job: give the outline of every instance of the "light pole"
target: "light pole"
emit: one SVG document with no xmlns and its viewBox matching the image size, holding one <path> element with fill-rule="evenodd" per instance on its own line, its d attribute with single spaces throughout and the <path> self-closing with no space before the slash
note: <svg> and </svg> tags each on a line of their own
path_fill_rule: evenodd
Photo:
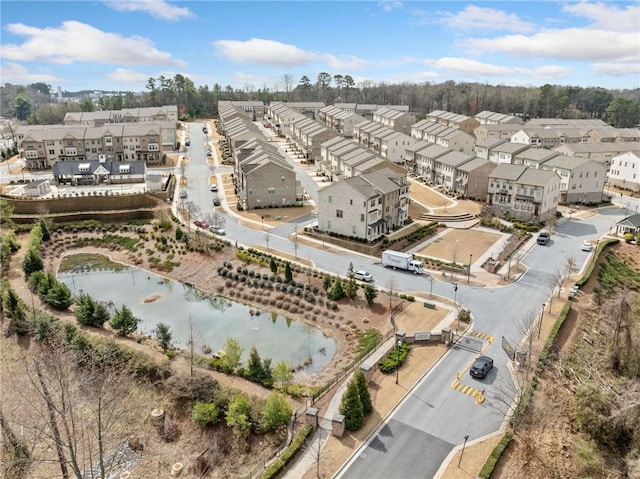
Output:
<svg viewBox="0 0 640 479">
<path fill-rule="evenodd" d="M 453 283 L 454 293 L 454 307 L 457 307 L 457 295 L 458 285 L 457 283 Z"/>
<path fill-rule="evenodd" d="M 470 279 L 470 272 L 472 261 L 472 254 L 470 254 L 469 261 L 468 269 L 467 274 L 467 282 L 469 285 Z"/>
<path fill-rule="evenodd" d="M 465 435 L 467 436 L 464 436 L 463 449 L 462 447 L 461 453 L 458 464 L 458 467 L 461 467 L 460 466 L 464 452 L 467 440 L 469 439 L 469 435 Z"/>
<path fill-rule="evenodd" d="M 429 275 L 430 285 L 430 293 L 429 297 L 432 298 L 433 279 L 433 276 L 431 275 Z"/>
<path fill-rule="evenodd" d="M 400 348 L 402 345 L 402 339 L 398 339 L 396 345 L 397 346 L 396 353 L 396 379 L 395 383 L 399 385 L 399 369 L 400 365 L 399 361 L 400 355 Z"/>
<path fill-rule="evenodd" d="M 539 327 L 538 334 L 538 338 L 539 340 L 541 334 L 542 320 L 543 322 L 544 309 L 546 305 L 544 302 L 542 305 L 540 316 Z"/>
</svg>

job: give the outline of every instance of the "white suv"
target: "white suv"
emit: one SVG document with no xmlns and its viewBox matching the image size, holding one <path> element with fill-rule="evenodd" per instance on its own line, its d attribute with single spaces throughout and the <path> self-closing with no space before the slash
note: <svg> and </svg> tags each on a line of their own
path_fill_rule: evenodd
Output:
<svg viewBox="0 0 640 479">
<path fill-rule="evenodd" d="M 359 270 L 354 272 L 354 279 L 359 280 L 367 282 L 372 282 L 373 280 L 372 274 L 364 270 Z"/>
</svg>

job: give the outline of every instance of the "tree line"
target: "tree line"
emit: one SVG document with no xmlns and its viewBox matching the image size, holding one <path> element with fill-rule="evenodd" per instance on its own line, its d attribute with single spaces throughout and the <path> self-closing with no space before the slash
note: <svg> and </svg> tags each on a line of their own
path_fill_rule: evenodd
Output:
<svg viewBox="0 0 640 479">
<path fill-rule="evenodd" d="M 264 84 L 259 88 L 247 83 L 241 88 L 218 84 L 196 86 L 191 79 L 184 75 L 149 77 L 142 93 L 120 92 L 104 95 L 96 101 L 91 100 L 86 92 L 81 102 L 54 103 L 50 100 L 51 86 L 43 83 L 36 83 L 26 86 L 6 84 L 0 88 L 0 103 L 5 115 L 35 124 L 61 123 L 66 112 L 116 109 L 177 104 L 183 119 L 217 115 L 217 105 L 220 100 L 237 101 L 259 100 L 267 104 L 274 101 L 318 101 L 326 104 L 345 103 L 392 105 L 409 105 L 411 111 L 419 119 L 435 109 L 471 116 L 485 110 L 521 116 L 526 119 L 535 117 L 554 118 L 601 119 L 619 128 L 637 127 L 640 122 L 640 88 L 629 90 L 613 90 L 597 87 L 582 87 L 545 84 L 541 87 L 525 86 L 492 85 L 474 82 L 408 83 L 395 84 L 365 80 L 357 84 L 350 75 L 321 72 L 314 78 L 304 75 L 298 79 L 291 74 L 284 74 L 276 84 L 270 87 Z M 70 92 L 64 92 L 63 96 L 71 96 Z"/>
</svg>

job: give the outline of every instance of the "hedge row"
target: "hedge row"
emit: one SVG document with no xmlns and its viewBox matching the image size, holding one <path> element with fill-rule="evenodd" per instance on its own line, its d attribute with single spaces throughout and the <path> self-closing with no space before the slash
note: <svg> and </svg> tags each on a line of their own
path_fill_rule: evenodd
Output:
<svg viewBox="0 0 640 479">
<path fill-rule="evenodd" d="M 513 431 L 507 431 L 499 442 L 494 449 L 488 459 L 485 463 L 478 476 L 482 479 L 489 479 L 494 471 L 496 465 L 512 439 L 513 435 Z"/>
<path fill-rule="evenodd" d="M 312 426 L 306 423 L 301 429 L 292 442 L 282 454 L 271 464 L 267 468 L 260 476 L 260 479 L 270 479 L 277 476 L 302 447 L 306 440 L 313 430 Z"/>
<path fill-rule="evenodd" d="M 584 274 L 575 284 L 581 288 L 589 279 L 594 269 L 598 259 L 601 253 L 604 249 L 617 244 L 621 241 L 618 239 L 610 239 L 602 242 L 599 242 L 596 251 L 589 264 Z"/>
</svg>

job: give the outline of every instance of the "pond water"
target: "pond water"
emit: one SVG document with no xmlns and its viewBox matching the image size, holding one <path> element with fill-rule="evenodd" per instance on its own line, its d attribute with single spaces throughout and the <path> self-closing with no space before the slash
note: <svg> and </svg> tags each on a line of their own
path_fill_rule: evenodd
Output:
<svg viewBox="0 0 640 479">
<path fill-rule="evenodd" d="M 209 346 L 213 352 L 223 349 L 228 336 L 237 339 L 244 350 L 244 360 L 248 357 L 251 347 L 255 345 L 262 359 L 272 358 L 272 366 L 283 360 L 310 373 L 318 372 L 329 363 L 336 353 L 337 345 L 335 340 L 324 335 L 319 329 L 264 310 L 252 315 L 258 308 L 244 305 L 214 294 L 203 292 L 193 287 L 152 274 L 133 267 L 127 267 L 102 260 L 95 261 L 97 255 L 92 255 L 94 261 L 83 262 L 73 261 L 73 257 L 68 257 L 74 265 L 71 270 L 65 270 L 64 261 L 57 278 L 63 282 L 77 295 L 83 292 L 116 308 L 126 304 L 139 319 L 138 333 L 150 335 L 159 322 L 169 325 L 173 336 L 173 345 L 186 350 L 189 336 L 189 323 L 191 319 L 198 354 L 204 345 Z"/>
</svg>

